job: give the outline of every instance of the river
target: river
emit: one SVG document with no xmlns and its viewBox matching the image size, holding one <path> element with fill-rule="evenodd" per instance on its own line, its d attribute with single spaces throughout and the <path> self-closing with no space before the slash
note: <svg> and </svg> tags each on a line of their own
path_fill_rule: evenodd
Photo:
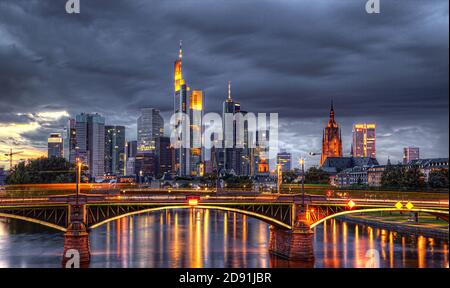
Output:
<svg viewBox="0 0 450 288">
<path fill-rule="evenodd" d="M 268 253 L 269 233 L 269 226 L 263 222 L 249 217 L 229 212 L 193 209 L 189 210 L 170 210 L 132 216 L 113 221 L 93 230 L 90 235 L 92 257 L 90 267 L 219 267 L 259 268 L 274 267 L 336 267 L 365 267 L 368 263 L 367 251 L 374 251 L 379 257 L 379 266 L 396 268 L 409 267 L 449 267 L 448 243 L 436 239 L 398 234 L 391 231 L 335 220 L 331 220 L 315 228 L 314 240 L 315 258 L 314 263 L 307 263 L 288 261 L 272 256 Z M 60 267 L 63 244 L 62 233 L 39 225 L 20 221 L 0 218 L 0 267 Z"/>
</svg>

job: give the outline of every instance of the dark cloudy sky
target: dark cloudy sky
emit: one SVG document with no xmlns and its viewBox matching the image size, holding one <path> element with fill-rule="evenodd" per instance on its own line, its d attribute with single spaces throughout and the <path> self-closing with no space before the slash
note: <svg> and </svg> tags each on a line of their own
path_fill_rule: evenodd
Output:
<svg viewBox="0 0 450 288">
<path fill-rule="evenodd" d="M 448 83 L 449 57 L 449 9 L 447 0 L 381 0 L 381 14 L 371 16 L 365 12 L 365 0 L 123 0 L 81 0 L 81 15 L 65 14 L 65 0 L 0 0 L 0 151 L 2 155 L 10 145 L 25 151 L 20 157 L 30 157 L 46 151 L 46 138 L 50 132 L 62 131 L 68 116 L 81 112 L 98 112 L 104 115 L 108 123 L 126 125 L 128 139 L 136 138 L 136 121 L 139 107 L 155 107 L 162 110 L 167 120 L 173 107 L 173 62 L 177 56 L 179 39 L 183 40 L 185 78 L 191 87 L 206 90 L 206 111 L 219 111 L 227 90 L 227 81 L 232 80 L 233 98 L 240 101 L 243 109 L 252 112 L 278 112 L 280 119 L 280 145 L 294 153 L 294 157 L 313 151 L 320 151 L 322 130 L 327 121 L 330 100 L 334 99 L 337 120 L 342 128 L 344 152 L 349 154 L 352 124 L 358 122 L 375 122 L 377 126 L 377 155 L 382 164 L 389 157 L 400 161 L 403 146 L 420 146 L 422 157 L 448 157 L 449 133 L 449 88 Z M 308 158 L 307 163 L 316 164 L 318 159 Z"/>
</svg>

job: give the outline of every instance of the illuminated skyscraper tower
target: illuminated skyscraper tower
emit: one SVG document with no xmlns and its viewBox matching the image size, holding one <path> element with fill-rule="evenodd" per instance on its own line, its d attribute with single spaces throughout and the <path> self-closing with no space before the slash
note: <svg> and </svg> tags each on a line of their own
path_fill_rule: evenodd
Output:
<svg viewBox="0 0 450 288">
<path fill-rule="evenodd" d="M 371 124 L 362 123 L 358 123 L 353 125 L 352 136 L 352 140 L 351 153 L 353 157 L 367 157 L 376 158 L 376 124 L 371 123 Z"/>
<path fill-rule="evenodd" d="M 179 58 L 175 61 L 174 68 L 174 113 L 184 113 L 185 115 L 189 115 L 188 98 L 188 91 L 189 89 L 183 78 L 182 71 L 182 43 L 180 40 Z M 190 153 L 189 148 L 184 147 L 181 144 L 182 139 L 189 135 L 180 134 L 177 140 L 180 144 L 175 153 L 175 170 L 178 176 L 185 176 L 190 175 L 190 163 L 189 159 L 190 157 Z M 181 117 L 177 117 L 175 125 L 176 130 L 180 126 L 183 119 Z"/>
<path fill-rule="evenodd" d="M 199 176 L 200 172 L 200 165 L 202 162 L 202 150 L 202 127 L 203 105 L 203 90 L 194 89 L 190 97 L 189 113 L 190 119 L 190 158 L 190 176 Z"/>
<path fill-rule="evenodd" d="M 320 164 L 321 165 L 324 163 L 327 157 L 342 157 L 342 142 L 340 129 L 334 117 L 335 116 L 333 102 L 331 102 L 331 106 L 329 120 L 326 127 L 323 132 L 322 148 L 322 152 Z"/>
</svg>

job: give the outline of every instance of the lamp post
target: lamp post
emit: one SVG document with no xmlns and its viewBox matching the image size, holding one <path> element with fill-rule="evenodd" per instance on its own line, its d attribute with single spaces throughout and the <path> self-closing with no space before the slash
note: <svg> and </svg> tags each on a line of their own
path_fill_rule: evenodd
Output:
<svg viewBox="0 0 450 288">
<path fill-rule="evenodd" d="M 81 168 L 82 164 L 80 160 L 78 158 L 77 160 L 77 164 L 76 181 L 76 205 L 80 204 L 79 203 L 80 186 L 81 176 Z"/>
<path fill-rule="evenodd" d="M 304 158 L 300 158 L 300 162 L 302 175 L 301 184 L 302 202 L 302 212 L 306 211 L 305 210 L 305 199 L 304 182 L 305 175 L 304 170 L 304 165 L 305 161 Z"/>
<path fill-rule="evenodd" d="M 279 194 L 281 193 L 282 177 L 282 172 L 281 165 L 279 162 L 277 165 L 277 193 Z"/>
</svg>

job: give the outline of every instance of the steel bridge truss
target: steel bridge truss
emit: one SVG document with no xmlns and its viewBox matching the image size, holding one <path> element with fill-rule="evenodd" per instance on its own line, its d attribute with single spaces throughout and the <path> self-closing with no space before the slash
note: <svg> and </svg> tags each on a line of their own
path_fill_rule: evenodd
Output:
<svg viewBox="0 0 450 288">
<path fill-rule="evenodd" d="M 217 204 L 205 203 L 197 206 L 188 206 L 184 204 L 98 204 L 88 204 L 86 212 L 87 214 L 86 221 L 87 227 L 95 228 L 106 222 L 126 216 L 147 212 L 158 210 L 188 208 L 213 209 L 236 212 L 239 213 L 249 215 L 262 220 L 270 224 L 275 225 L 289 229 L 292 224 L 292 205 L 286 204 L 238 204 L 223 203 Z"/>
<path fill-rule="evenodd" d="M 42 206 L 28 206 L 6 207 L 0 207 L 0 215 L 21 220 L 38 223 L 47 226 L 55 228 L 60 230 L 64 230 L 68 225 L 68 205 L 63 205 L 61 206 L 50 206 L 46 207 Z"/>
</svg>

